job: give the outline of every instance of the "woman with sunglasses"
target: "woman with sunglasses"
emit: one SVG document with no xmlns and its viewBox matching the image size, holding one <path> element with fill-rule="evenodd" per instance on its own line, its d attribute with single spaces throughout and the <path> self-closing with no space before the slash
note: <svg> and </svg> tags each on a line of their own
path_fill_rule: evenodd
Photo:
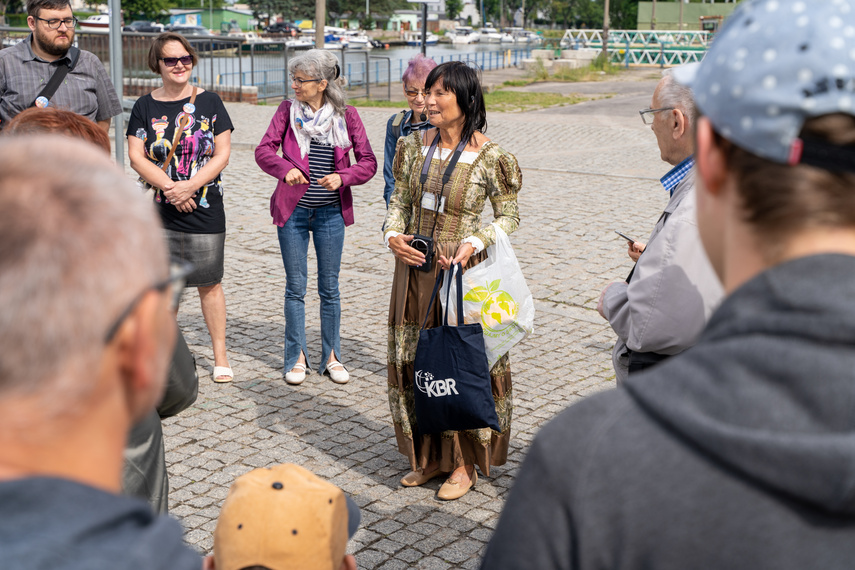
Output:
<svg viewBox="0 0 855 570">
<path fill-rule="evenodd" d="M 387 123 L 386 135 L 384 149 L 384 159 L 383 174 L 385 183 L 384 190 L 384 198 L 387 208 L 395 186 L 395 182 L 392 167 L 395 155 L 397 142 L 400 137 L 405 137 L 415 130 L 425 130 L 431 127 L 426 115 L 425 102 L 425 80 L 430 71 L 437 66 L 436 61 L 421 54 L 417 54 L 410 61 L 401 78 L 403 88 L 410 110 L 402 111 L 391 116 Z"/>
<path fill-rule="evenodd" d="M 212 340 L 214 359 L 213 381 L 228 382 L 235 378 L 228 361 L 225 339 L 226 321 L 226 303 L 221 283 L 224 271 L 224 249 L 226 225 L 221 174 L 229 160 L 232 123 L 219 96 L 191 84 L 190 77 L 198 60 L 195 50 L 183 36 L 175 33 L 163 33 L 154 40 L 149 52 L 148 66 L 162 77 L 162 86 L 136 100 L 127 128 L 129 161 L 144 185 L 151 189 L 164 226 L 171 256 L 193 263 L 195 270 L 188 276 L 186 286 L 198 288 L 204 318 Z"/>
<path fill-rule="evenodd" d="M 342 362 L 340 339 L 340 302 L 338 282 L 345 228 L 354 222 L 351 186 L 365 184 L 375 175 L 377 165 L 362 122 L 356 110 L 347 104 L 338 59 L 329 51 L 313 49 L 289 60 L 289 69 L 295 98 L 281 103 L 255 152 L 256 163 L 278 181 L 270 203 L 286 274 L 284 365 L 286 382 L 293 385 L 302 384 L 311 365 L 308 357 L 305 327 L 305 297 L 307 282 L 307 256 L 310 233 L 317 257 L 318 290 L 320 301 L 321 356 L 318 371 L 340 385 L 349 381 L 349 374 Z M 349 153 L 352 148 L 357 163 L 351 165 Z"/>
</svg>

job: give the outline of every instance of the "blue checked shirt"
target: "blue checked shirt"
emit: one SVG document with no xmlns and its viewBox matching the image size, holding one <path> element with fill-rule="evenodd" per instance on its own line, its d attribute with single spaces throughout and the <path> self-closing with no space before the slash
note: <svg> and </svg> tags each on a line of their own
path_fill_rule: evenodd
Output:
<svg viewBox="0 0 855 570">
<path fill-rule="evenodd" d="M 693 155 L 687 158 L 673 168 L 664 176 L 660 180 L 665 189 L 669 191 L 669 194 L 673 195 L 674 188 L 682 181 L 685 176 L 693 167 L 695 163 Z"/>
</svg>

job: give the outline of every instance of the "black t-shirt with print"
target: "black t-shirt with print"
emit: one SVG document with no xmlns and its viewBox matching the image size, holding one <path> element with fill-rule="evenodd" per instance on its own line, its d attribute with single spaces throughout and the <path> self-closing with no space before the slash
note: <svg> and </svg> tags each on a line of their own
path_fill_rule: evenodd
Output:
<svg viewBox="0 0 855 570">
<path fill-rule="evenodd" d="M 126 132 L 127 136 L 135 136 L 143 141 L 147 158 L 161 168 L 171 148 L 176 126 L 183 115 L 189 114 L 192 119 L 179 140 L 177 149 L 167 170 L 167 175 L 173 180 L 188 180 L 211 159 L 214 152 L 214 140 L 216 136 L 233 128 L 230 118 L 222 101 L 216 93 L 206 91 L 198 93 L 194 104 L 195 109 L 189 107 L 190 98 L 174 101 L 156 101 L 150 94 L 139 98 L 133 108 Z M 196 209 L 189 213 L 180 212 L 172 204 L 168 203 L 160 190 L 155 190 L 154 195 L 163 224 L 166 229 L 188 233 L 223 233 L 226 228 L 221 177 L 218 173 L 216 178 L 197 192 L 194 199 L 197 205 Z"/>
</svg>

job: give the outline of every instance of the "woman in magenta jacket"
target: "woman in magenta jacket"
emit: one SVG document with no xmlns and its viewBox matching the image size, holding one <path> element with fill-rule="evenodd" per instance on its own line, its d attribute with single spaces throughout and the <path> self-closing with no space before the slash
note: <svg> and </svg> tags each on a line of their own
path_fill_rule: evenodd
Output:
<svg viewBox="0 0 855 570">
<path fill-rule="evenodd" d="M 286 273 L 284 366 L 286 383 L 297 385 L 304 381 L 307 367 L 311 367 L 306 346 L 304 297 L 306 292 L 308 242 L 311 233 L 318 264 L 318 289 L 320 300 L 322 350 L 318 371 L 329 375 L 334 382 L 345 384 L 350 377 L 342 362 L 340 343 L 340 303 L 338 282 L 345 227 L 354 223 L 351 186 L 367 183 L 376 173 L 376 160 L 357 112 L 353 107 L 347 106 L 338 59 L 328 51 L 313 49 L 289 61 L 289 67 L 295 98 L 281 103 L 255 152 L 256 161 L 263 170 L 277 179 L 277 186 L 271 198 L 271 213 L 277 232 Z M 357 162 L 351 166 L 349 153 L 352 147 Z"/>
</svg>

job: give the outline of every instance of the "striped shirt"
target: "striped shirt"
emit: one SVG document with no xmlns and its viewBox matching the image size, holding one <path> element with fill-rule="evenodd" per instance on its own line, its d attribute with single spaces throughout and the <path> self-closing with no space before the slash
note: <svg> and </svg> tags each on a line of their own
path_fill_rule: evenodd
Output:
<svg viewBox="0 0 855 570">
<path fill-rule="evenodd" d="M 660 180 L 665 189 L 667 189 L 672 196 L 674 188 L 682 181 L 685 176 L 694 166 L 694 157 L 691 155 L 673 168 L 664 176 Z"/>
<path fill-rule="evenodd" d="M 331 192 L 318 184 L 317 180 L 335 172 L 334 146 L 329 145 L 311 140 L 308 156 L 309 160 L 309 174 L 310 184 L 306 192 L 297 205 L 306 208 L 317 208 L 340 203 L 339 191 Z"/>
<path fill-rule="evenodd" d="M 67 64 L 67 55 L 53 62 L 47 62 L 36 56 L 31 47 L 32 33 L 27 39 L 11 47 L 0 50 L 0 128 L 15 116 L 32 105 L 36 97 L 45 86 L 58 66 Z M 79 58 L 74 70 L 70 71 L 51 99 L 50 105 L 66 109 L 84 116 L 93 121 L 106 120 L 122 112 L 121 103 L 101 61 L 90 52 L 81 49 Z"/>
</svg>

